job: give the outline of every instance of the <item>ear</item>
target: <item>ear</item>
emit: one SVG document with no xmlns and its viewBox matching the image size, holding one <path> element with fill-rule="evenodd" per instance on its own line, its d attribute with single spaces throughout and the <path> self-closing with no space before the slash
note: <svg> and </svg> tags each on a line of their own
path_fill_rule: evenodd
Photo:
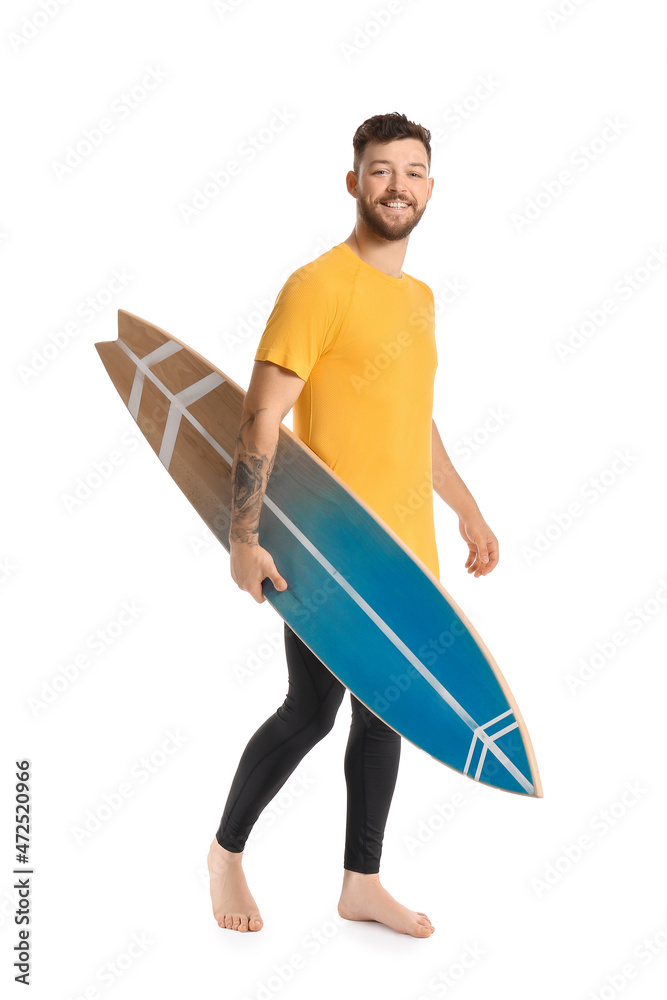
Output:
<svg viewBox="0 0 667 1000">
<path fill-rule="evenodd" d="M 357 175 L 353 170 L 349 170 L 346 176 L 346 186 L 348 191 L 353 197 L 357 198 Z"/>
</svg>

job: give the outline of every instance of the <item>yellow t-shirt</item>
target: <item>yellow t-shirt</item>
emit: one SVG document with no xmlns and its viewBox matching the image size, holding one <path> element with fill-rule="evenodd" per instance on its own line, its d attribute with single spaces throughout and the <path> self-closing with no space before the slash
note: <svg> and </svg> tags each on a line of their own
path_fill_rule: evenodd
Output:
<svg viewBox="0 0 667 1000">
<path fill-rule="evenodd" d="M 427 284 L 403 272 L 400 278 L 392 277 L 363 261 L 346 243 L 340 243 L 291 274 L 278 294 L 254 358 L 271 361 L 294 372 L 306 381 L 292 411 L 294 432 L 369 505 L 439 578 L 439 567 L 434 528 L 432 485 L 432 419 L 434 378 L 437 365 L 433 293 Z"/>
</svg>

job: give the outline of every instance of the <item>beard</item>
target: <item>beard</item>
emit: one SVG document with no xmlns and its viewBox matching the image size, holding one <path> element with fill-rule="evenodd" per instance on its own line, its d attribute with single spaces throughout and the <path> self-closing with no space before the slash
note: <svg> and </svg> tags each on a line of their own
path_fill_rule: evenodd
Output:
<svg viewBox="0 0 667 1000">
<path fill-rule="evenodd" d="M 383 214 L 382 209 L 379 205 L 367 203 L 363 198 L 359 198 L 357 203 L 360 217 L 370 231 L 374 233 L 380 239 L 388 241 L 398 241 L 406 238 L 419 222 L 425 210 L 427 203 L 419 210 L 412 205 L 405 211 L 405 217 L 397 215 L 393 218 Z"/>
</svg>

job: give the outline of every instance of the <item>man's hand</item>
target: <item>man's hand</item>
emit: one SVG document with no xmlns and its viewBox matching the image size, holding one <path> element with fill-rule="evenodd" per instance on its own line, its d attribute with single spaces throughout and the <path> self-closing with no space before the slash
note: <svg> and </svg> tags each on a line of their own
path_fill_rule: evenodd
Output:
<svg viewBox="0 0 667 1000">
<path fill-rule="evenodd" d="M 481 516 L 477 515 L 459 519 L 459 531 L 469 547 L 469 554 L 465 564 L 469 573 L 473 573 L 475 577 L 489 574 L 497 564 L 499 556 L 498 542 L 494 534 Z"/>
<path fill-rule="evenodd" d="M 230 545 L 230 567 L 232 578 L 239 588 L 250 593 L 257 603 L 263 603 L 266 599 L 262 593 L 261 584 L 266 577 L 270 578 L 276 590 L 283 591 L 289 586 L 277 570 L 273 558 L 268 551 L 259 545 L 233 541 Z"/>
</svg>

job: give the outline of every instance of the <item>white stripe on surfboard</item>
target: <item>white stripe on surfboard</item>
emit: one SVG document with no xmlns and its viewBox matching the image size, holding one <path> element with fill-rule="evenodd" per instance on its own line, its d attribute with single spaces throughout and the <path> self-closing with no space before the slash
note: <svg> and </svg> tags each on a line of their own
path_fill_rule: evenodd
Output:
<svg viewBox="0 0 667 1000">
<path fill-rule="evenodd" d="M 330 574 L 378 627 L 403 654 L 474 733 L 466 767 L 466 773 L 475 743 L 479 739 L 484 745 L 484 753 L 489 749 L 528 793 L 533 792 L 533 786 L 494 741 L 498 737 L 489 736 L 483 727 L 478 725 L 466 710 L 416 656 L 399 637 L 280 508 L 265 493 L 264 502 L 314 557 Z M 170 402 L 170 413 L 174 406 L 180 414 L 184 415 L 226 462 L 231 467 L 234 460 L 187 409 L 185 390 L 174 395 L 150 369 L 147 362 L 156 352 L 152 352 L 143 359 L 139 358 L 120 338 L 118 344 L 143 374 L 149 378 Z M 217 380 L 207 391 L 211 390 L 225 381 L 217 372 L 211 372 Z M 201 379 L 189 388 L 201 386 L 207 379 Z M 174 348 L 166 356 L 183 348 L 176 343 Z M 495 720 L 510 714 L 510 709 Z M 169 459 L 174 448 L 172 442 Z"/>
<path fill-rule="evenodd" d="M 486 730 L 492 725 L 504 718 L 513 714 L 511 709 L 507 710 L 476 729 L 473 736 L 463 773 L 468 775 L 470 765 L 477 741 L 481 734 L 488 736 Z M 478 778 L 481 771 L 486 752 L 486 743 L 482 750 L 475 777 Z M 490 737 L 495 740 L 499 736 L 512 729 L 518 727 L 516 721 L 513 725 Z"/>
<path fill-rule="evenodd" d="M 498 732 L 492 735 L 490 739 L 495 740 L 518 727 L 518 722 L 515 722 Z M 478 780 L 482 770 L 483 764 L 487 749 L 487 744 L 484 743 L 475 775 Z M 468 774 L 468 768 L 471 756 L 470 752 L 463 774 Z M 474 737 L 471 748 L 471 752 L 475 745 L 476 737 Z"/>
<path fill-rule="evenodd" d="M 144 380 L 144 370 L 137 366 L 135 372 L 132 388 L 128 405 L 130 412 L 136 421 L 139 412 Z M 180 350 L 181 346 L 173 341 L 167 341 L 142 359 L 143 364 L 147 366 L 157 363 L 165 359 Z"/>
<path fill-rule="evenodd" d="M 225 381 L 217 372 L 212 372 L 205 377 L 180 391 L 171 397 L 171 402 L 162 440 L 159 457 L 168 470 L 179 429 L 182 414 L 188 415 L 187 406 L 204 396 Z"/>
<path fill-rule="evenodd" d="M 483 746 L 474 779 L 479 780 L 487 750 L 487 745 L 486 742 Z M 494 740 L 508 732 L 518 727 L 518 722 L 515 722 L 498 733 L 493 735 L 492 738 Z M 468 774 L 467 767 L 463 773 Z"/>
</svg>

